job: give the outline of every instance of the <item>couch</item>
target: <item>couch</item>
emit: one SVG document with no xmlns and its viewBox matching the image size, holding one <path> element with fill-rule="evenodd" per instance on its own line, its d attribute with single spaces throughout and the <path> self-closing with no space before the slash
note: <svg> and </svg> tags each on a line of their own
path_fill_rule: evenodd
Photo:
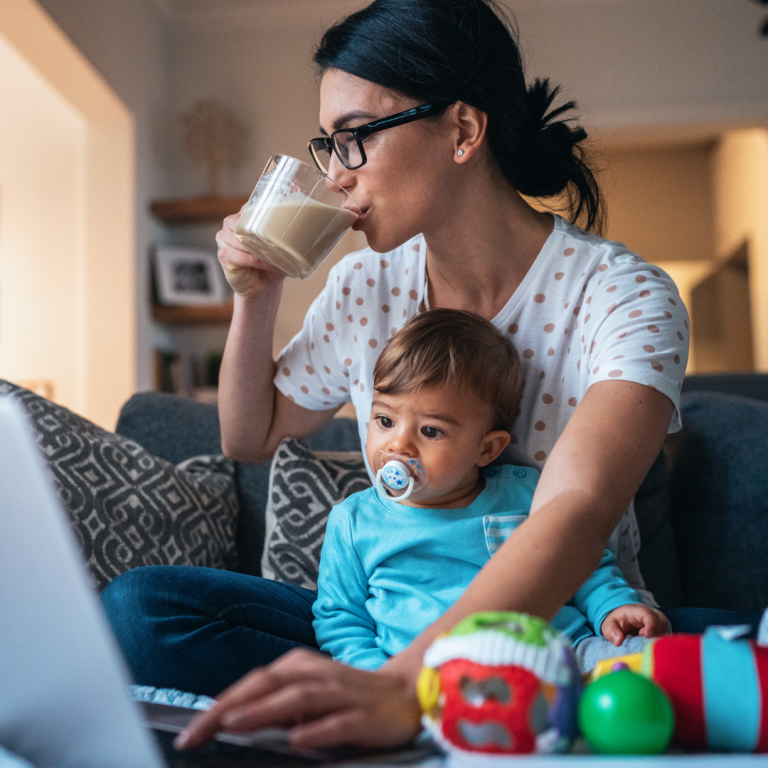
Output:
<svg viewBox="0 0 768 768">
<path fill-rule="evenodd" d="M 636 496 L 636 508 L 642 540 L 640 566 L 647 584 L 662 606 L 690 606 L 759 612 L 768 606 L 768 451 L 768 374 L 689 375 L 682 388 L 683 431 L 668 436 L 664 447 Z M 115 431 L 143 446 L 148 452 L 176 464 L 196 455 L 220 453 L 220 433 L 216 407 L 166 394 L 147 392 L 134 395 L 123 408 Z M 235 534 L 239 571 L 260 576 L 265 539 L 265 512 L 269 494 L 270 463 L 252 465 L 235 462 L 234 477 L 240 515 Z M 355 421 L 337 417 L 302 442 L 311 451 L 360 451 Z"/>
</svg>

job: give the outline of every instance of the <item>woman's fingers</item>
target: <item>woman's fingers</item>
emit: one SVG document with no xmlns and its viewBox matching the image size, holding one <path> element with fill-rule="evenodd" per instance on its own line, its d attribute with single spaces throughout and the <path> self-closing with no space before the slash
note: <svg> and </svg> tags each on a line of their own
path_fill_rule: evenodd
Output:
<svg viewBox="0 0 768 768">
<path fill-rule="evenodd" d="M 239 213 L 224 219 L 223 227 L 216 235 L 218 258 L 226 278 L 233 290 L 240 295 L 247 296 L 260 292 L 263 288 L 281 281 L 286 276 L 274 268 L 245 250 L 235 236 L 235 228 L 239 218 Z"/>
<path fill-rule="evenodd" d="M 268 726 L 280 725 L 288 727 L 312 720 L 338 708 L 343 708 L 350 705 L 348 697 L 339 688 L 311 682 L 297 682 L 285 686 L 254 701 L 242 702 L 229 709 L 221 718 L 223 727 L 232 731 L 249 731 Z"/>
<path fill-rule="evenodd" d="M 285 714 L 291 706 L 298 707 L 298 718 L 315 716 L 318 712 L 325 711 L 335 702 L 330 696 L 336 686 L 331 669 L 342 669 L 340 665 L 319 653 L 296 648 L 268 666 L 253 670 L 220 694 L 215 707 L 195 717 L 176 741 L 176 746 L 182 749 L 193 748 L 206 742 L 221 729 L 244 731 L 271 725 L 285 725 L 297 722 L 296 717 Z M 314 695 L 305 701 L 303 697 L 311 686 Z M 319 680 L 331 680 L 323 685 Z"/>
<path fill-rule="evenodd" d="M 412 740 L 420 730 L 420 711 L 416 699 L 389 699 L 390 706 L 383 708 L 377 703 L 369 707 L 359 707 L 338 711 L 292 728 L 290 732 L 290 742 L 297 746 L 322 749 L 342 745 L 354 745 L 369 748 L 386 748 L 400 746 Z"/>
<path fill-rule="evenodd" d="M 212 709 L 201 713 L 192 719 L 184 731 L 183 731 L 174 739 L 174 748 L 182 750 L 193 749 L 207 742 L 214 737 L 214 735 L 222 729 L 219 717 L 218 707 L 215 705 Z"/>
<path fill-rule="evenodd" d="M 406 681 L 390 672 L 368 672 L 343 665 L 315 652 L 295 650 L 268 666 L 254 670 L 221 694 L 215 707 L 195 718 L 177 741 L 178 748 L 192 748 L 205 742 L 219 730 L 246 731 L 274 725 L 292 727 L 291 741 L 297 745 L 323 747 L 347 744 L 366 746 L 389 746 L 407 741 L 418 732 L 420 712 L 417 701 Z"/>
</svg>

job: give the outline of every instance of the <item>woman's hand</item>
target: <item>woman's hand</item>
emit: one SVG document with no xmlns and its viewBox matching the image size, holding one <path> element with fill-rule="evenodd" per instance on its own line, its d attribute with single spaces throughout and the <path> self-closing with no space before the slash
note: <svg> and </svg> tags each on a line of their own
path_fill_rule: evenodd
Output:
<svg viewBox="0 0 768 768">
<path fill-rule="evenodd" d="M 235 235 L 235 228 L 240 217 L 241 211 L 224 219 L 223 226 L 216 236 L 216 240 L 218 248 L 218 257 L 228 282 L 236 294 L 245 297 L 255 296 L 262 292 L 265 288 L 274 287 L 281 283 L 285 275 L 243 249 Z"/>
<path fill-rule="evenodd" d="M 648 638 L 661 636 L 669 632 L 669 622 L 666 616 L 660 611 L 644 604 L 626 604 L 615 609 L 607 615 L 602 624 L 601 629 L 603 636 L 617 646 L 621 645 L 627 636 L 638 635 Z"/>
<path fill-rule="evenodd" d="M 222 693 L 213 709 L 197 716 L 175 742 L 178 749 L 190 749 L 205 743 L 219 731 L 245 732 L 267 727 L 281 726 L 290 728 L 290 743 L 296 746 L 320 748 L 347 745 L 366 747 L 389 747 L 408 743 L 420 730 L 420 711 L 412 681 L 385 668 L 372 673 L 341 664 L 320 653 L 296 648 L 267 666 L 255 669 Z"/>
</svg>

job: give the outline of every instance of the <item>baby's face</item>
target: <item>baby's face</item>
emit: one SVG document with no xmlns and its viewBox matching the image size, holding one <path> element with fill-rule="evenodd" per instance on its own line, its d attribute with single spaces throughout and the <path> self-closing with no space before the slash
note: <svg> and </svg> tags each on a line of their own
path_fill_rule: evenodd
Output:
<svg viewBox="0 0 768 768">
<path fill-rule="evenodd" d="M 478 467 L 486 463 L 482 458 L 484 439 L 488 433 L 489 408 L 469 392 L 443 387 L 430 387 L 406 394 L 386 395 L 375 392 L 368 429 L 366 448 L 369 464 L 374 469 L 375 457 L 379 450 L 400 454 L 407 458 L 416 459 L 423 469 L 426 482 L 423 489 L 416 488 L 404 505 L 432 507 L 447 503 L 464 489 L 474 487 L 477 481 Z"/>
</svg>

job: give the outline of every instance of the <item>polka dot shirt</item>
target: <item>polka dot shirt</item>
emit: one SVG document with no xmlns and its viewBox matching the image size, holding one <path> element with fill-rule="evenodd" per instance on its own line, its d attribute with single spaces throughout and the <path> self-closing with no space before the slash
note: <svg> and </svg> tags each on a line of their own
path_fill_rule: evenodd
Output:
<svg viewBox="0 0 768 768">
<path fill-rule="evenodd" d="M 689 323 L 686 309 L 670 276 L 621 245 L 590 235 L 555 216 L 555 228 L 521 284 L 492 322 L 512 339 L 520 354 L 525 382 L 522 402 L 514 424 L 508 460 L 540 469 L 588 387 L 600 380 L 626 380 L 653 387 L 671 399 L 675 408 L 669 432 L 680 430 L 679 395 L 687 363 Z M 384 256 L 369 249 L 348 255 L 331 270 L 325 289 L 313 302 L 300 332 L 279 355 L 275 384 L 282 393 L 300 405 L 313 410 L 327 409 L 352 400 L 357 412 L 361 443 L 365 444 L 372 397 L 373 367 L 384 344 L 422 307 L 427 307 L 424 239 L 419 236 Z M 643 588 L 636 557 L 640 542 L 632 506 L 609 542 L 628 581 L 637 589 Z"/>
</svg>

